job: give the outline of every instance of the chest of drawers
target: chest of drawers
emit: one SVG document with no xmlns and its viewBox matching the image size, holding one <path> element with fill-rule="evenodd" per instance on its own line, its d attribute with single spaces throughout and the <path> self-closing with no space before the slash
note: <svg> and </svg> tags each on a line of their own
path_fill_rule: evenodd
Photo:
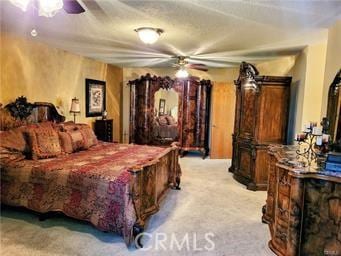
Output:
<svg viewBox="0 0 341 256">
<path fill-rule="evenodd" d="M 104 141 L 108 142 L 112 142 L 113 140 L 113 121 L 112 119 L 108 119 L 106 120 L 96 120 L 95 123 L 95 133 L 98 139 Z"/>
<path fill-rule="evenodd" d="M 284 154 L 280 149 L 276 152 L 270 151 L 268 159 L 268 169 L 269 173 L 268 182 L 268 190 L 266 204 L 264 207 L 262 220 L 269 225 L 271 236 L 269 246 L 277 255 L 286 256 L 307 255 L 311 256 L 318 255 L 341 255 L 341 177 L 336 173 L 327 172 L 322 169 L 292 167 L 283 163 L 282 159 L 287 159 L 288 155 Z"/>
</svg>

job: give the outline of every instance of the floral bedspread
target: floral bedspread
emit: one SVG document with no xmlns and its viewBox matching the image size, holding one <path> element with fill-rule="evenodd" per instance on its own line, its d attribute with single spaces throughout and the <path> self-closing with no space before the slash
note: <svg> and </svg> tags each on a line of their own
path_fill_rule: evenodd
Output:
<svg viewBox="0 0 341 256">
<path fill-rule="evenodd" d="M 127 244 L 131 243 L 133 226 L 136 220 L 136 215 L 130 194 L 131 173 L 127 170 L 133 167 L 147 164 L 152 160 L 166 155 L 170 150 L 169 148 L 121 144 L 101 143 L 87 150 L 59 157 L 41 160 L 24 160 L 5 166 L 1 170 L 1 201 L 5 204 L 25 207 L 39 212 L 60 211 L 71 217 L 88 221 L 101 230 L 115 232 L 123 236 Z"/>
</svg>

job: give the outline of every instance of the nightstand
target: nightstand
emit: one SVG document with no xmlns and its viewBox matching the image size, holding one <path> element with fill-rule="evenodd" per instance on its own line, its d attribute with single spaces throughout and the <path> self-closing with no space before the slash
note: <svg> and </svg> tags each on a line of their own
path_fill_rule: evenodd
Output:
<svg viewBox="0 0 341 256">
<path fill-rule="evenodd" d="M 108 119 L 104 120 L 96 120 L 95 123 L 95 133 L 98 139 L 102 141 L 111 142 L 113 141 L 113 120 L 111 119 Z"/>
</svg>

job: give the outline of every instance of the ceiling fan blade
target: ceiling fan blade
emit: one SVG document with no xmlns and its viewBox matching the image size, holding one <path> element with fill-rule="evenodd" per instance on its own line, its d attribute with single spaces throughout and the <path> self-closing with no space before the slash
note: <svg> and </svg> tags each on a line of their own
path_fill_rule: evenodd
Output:
<svg viewBox="0 0 341 256">
<path fill-rule="evenodd" d="M 194 69 L 207 72 L 208 70 L 207 66 L 205 64 L 197 63 L 190 63 L 185 65 L 187 68 Z"/>
<path fill-rule="evenodd" d="M 68 14 L 79 14 L 85 12 L 85 9 L 76 1 L 78 0 L 63 0 L 64 5 L 63 8 Z"/>
<path fill-rule="evenodd" d="M 206 72 L 209 70 L 207 68 L 203 69 L 204 68 L 191 68 L 189 69 L 193 69 L 201 71 Z"/>
</svg>

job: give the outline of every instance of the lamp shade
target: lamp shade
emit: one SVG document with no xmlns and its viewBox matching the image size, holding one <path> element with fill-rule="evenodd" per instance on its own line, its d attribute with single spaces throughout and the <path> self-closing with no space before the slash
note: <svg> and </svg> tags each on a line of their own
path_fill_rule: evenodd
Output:
<svg viewBox="0 0 341 256">
<path fill-rule="evenodd" d="M 71 104 L 70 113 L 80 113 L 80 106 L 79 99 L 75 98 L 73 98 Z"/>
</svg>

